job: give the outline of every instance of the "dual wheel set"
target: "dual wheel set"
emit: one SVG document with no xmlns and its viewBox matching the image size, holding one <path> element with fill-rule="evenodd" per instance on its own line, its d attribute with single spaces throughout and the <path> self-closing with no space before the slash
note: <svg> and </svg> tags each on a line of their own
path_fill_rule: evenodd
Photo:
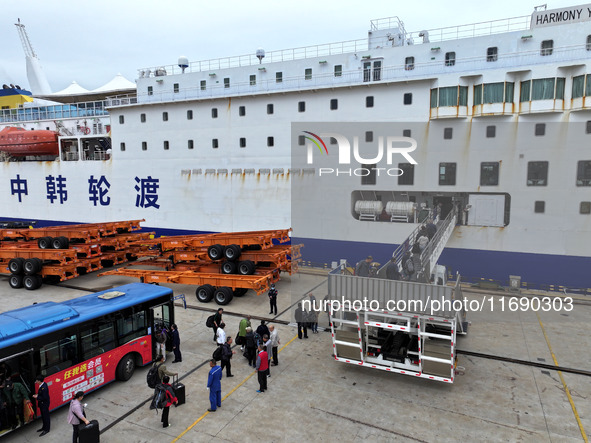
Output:
<svg viewBox="0 0 591 443">
<path fill-rule="evenodd" d="M 17 257 L 10 260 L 8 266 L 10 272 L 9 283 L 12 288 L 16 289 L 24 287 L 28 290 L 34 290 L 39 288 L 43 284 L 42 276 L 38 274 L 41 270 L 43 266 L 42 260 L 35 258 L 24 259 L 24 258 Z"/>
<path fill-rule="evenodd" d="M 226 305 L 231 302 L 234 296 L 239 297 L 243 296 L 249 290 L 246 288 L 239 288 L 235 290 L 229 287 L 224 286 L 222 287 L 215 287 L 205 283 L 204 285 L 198 286 L 196 290 L 196 296 L 198 301 L 204 303 L 209 303 L 213 298 L 218 305 Z"/>
<path fill-rule="evenodd" d="M 47 236 L 39 238 L 37 242 L 39 249 L 69 249 L 69 238 L 61 236 L 57 237 L 51 237 Z"/>
<path fill-rule="evenodd" d="M 209 247 L 207 252 L 209 258 L 213 261 L 224 260 L 221 265 L 221 272 L 224 274 L 231 274 L 250 275 L 254 274 L 256 267 L 255 263 L 250 260 L 237 261 L 242 252 L 241 247 L 234 244 L 226 246 L 216 244 Z"/>
</svg>

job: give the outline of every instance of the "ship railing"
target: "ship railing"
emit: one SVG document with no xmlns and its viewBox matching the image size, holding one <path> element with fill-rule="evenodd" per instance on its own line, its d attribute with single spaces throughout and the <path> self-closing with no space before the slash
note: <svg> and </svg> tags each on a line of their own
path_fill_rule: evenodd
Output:
<svg viewBox="0 0 591 443">
<path fill-rule="evenodd" d="M 92 102 L 83 102 L 66 104 L 43 106 L 26 106 L 15 109 L 4 109 L 0 110 L 0 123 L 23 122 L 45 120 L 57 120 L 69 118 L 87 118 L 109 116 L 108 112 L 106 108 L 106 101 L 94 101 Z"/>
<path fill-rule="evenodd" d="M 507 69 L 517 66 L 553 63 L 575 60 L 585 60 L 589 57 L 585 44 L 577 45 L 554 48 L 552 55 L 541 56 L 540 49 L 508 54 L 500 54 L 495 62 L 488 62 L 486 56 L 463 58 L 457 58 L 454 66 L 446 66 L 443 61 L 415 63 L 411 69 L 403 64 L 385 67 L 378 71 L 372 72 L 371 79 L 363 71 L 358 69 L 342 72 L 337 75 L 333 72 L 315 74 L 311 77 L 302 76 L 284 77 L 280 83 L 274 79 L 264 80 L 257 78 L 256 82 L 234 82 L 228 87 L 222 84 L 218 85 L 209 85 L 204 89 L 200 86 L 179 89 L 176 93 L 171 90 L 167 92 L 149 94 L 145 92 L 138 92 L 137 96 L 120 97 L 108 103 L 110 107 L 122 105 L 127 102 L 133 104 L 135 99 L 140 103 L 148 103 L 194 99 L 246 95 L 276 91 L 288 92 L 325 87 L 350 86 L 369 82 L 373 83 L 399 81 L 411 81 L 417 78 L 437 78 L 444 74 L 459 73 L 472 70 L 479 71 L 502 68 Z M 440 86 L 453 86 L 450 84 L 440 84 Z"/>
<path fill-rule="evenodd" d="M 461 38 L 467 38 L 529 29 L 531 15 L 464 25 L 427 30 L 429 37 L 428 44 L 436 42 Z M 378 40 L 372 38 L 351 40 L 265 52 L 264 63 L 271 63 L 310 58 L 347 53 L 354 53 L 373 49 L 368 45 L 373 44 Z M 248 54 L 191 62 L 185 72 L 198 72 L 257 65 L 261 63 L 255 54 Z M 138 69 L 139 77 L 154 75 L 165 70 L 167 74 L 179 74 L 184 71 L 177 65 L 166 65 Z M 397 17 L 383 19 L 378 19 L 371 22 L 372 29 L 388 29 L 395 27 L 405 30 Z M 404 43 L 416 40 L 418 44 L 423 41 L 419 34 L 426 31 L 415 31 L 407 34 Z M 392 46 L 392 42 L 384 37 L 382 46 Z"/>
</svg>

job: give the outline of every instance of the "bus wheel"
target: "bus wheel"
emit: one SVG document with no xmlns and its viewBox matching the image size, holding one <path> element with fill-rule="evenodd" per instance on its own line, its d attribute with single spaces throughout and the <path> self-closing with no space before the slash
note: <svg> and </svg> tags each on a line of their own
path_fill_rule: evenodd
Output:
<svg viewBox="0 0 591 443">
<path fill-rule="evenodd" d="M 116 375 L 118 380 L 125 381 L 129 380 L 132 376 L 134 372 L 135 368 L 135 361 L 132 354 L 127 354 L 122 358 L 117 367 L 116 371 Z"/>
<path fill-rule="evenodd" d="M 207 284 L 199 286 L 196 290 L 196 296 L 198 301 L 203 303 L 207 303 L 211 301 L 213 297 L 214 291 L 213 287 L 208 284 Z"/>
<path fill-rule="evenodd" d="M 226 305 L 230 303 L 233 297 L 233 292 L 231 288 L 227 287 L 218 287 L 214 294 L 214 298 L 217 304 L 220 305 Z"/>
<path fill-rule="evenodd" d="M 9 283 L 11 287 L 11 288 L 15 289 L 22 288 L 23 284 L 23 277 L 22 275 L 12 274 L 9 278 Z"/>
</svg>

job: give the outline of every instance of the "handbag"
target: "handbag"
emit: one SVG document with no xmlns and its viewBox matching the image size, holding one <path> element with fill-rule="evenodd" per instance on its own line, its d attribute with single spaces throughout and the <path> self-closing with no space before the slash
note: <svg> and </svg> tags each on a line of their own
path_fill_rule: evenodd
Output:
<svg viewBox="0 0 591 443">
<path fill-rule="evenodd" d="M 27 423 L 31 422 L 35 417 L 35 413 L 31 401 L 27 399 L 24 399 L 23 403 L 24 409 L 24 422 Z"/>
<path fill-rule="evenodd" d="M 243 345 L 242 338 L 240 335 L 240 333 L 238 332 L 235 339 L 235 343 L 238 345 Z"/>
</svg>

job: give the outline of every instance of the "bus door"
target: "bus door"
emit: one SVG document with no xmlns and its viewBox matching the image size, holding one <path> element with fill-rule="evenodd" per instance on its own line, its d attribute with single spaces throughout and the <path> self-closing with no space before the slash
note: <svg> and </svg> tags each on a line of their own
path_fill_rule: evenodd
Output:
<svg viewBox="0 0 591 443">
<path fill-rule="evenodd" d="M 35 392 L 35 379 L 38 374 L 35 373 L 33 355 L 34 357 L 34 351 L 32 348 L 0 359 L 0 382 L 1 382 L 10 377 L 13 383 L 21 383 L 27 391 L 30 398 Z"/>
<path fill-rule="evenodd" d="M 174 322 L 171 303 L 169 303 L 156 306 L 150 308 L 150 332 L 152 336 L 152 349 L 153 357 L 156 358 L 156 344 L 155 335 L 157 330 L 163 326 L 164 326 L 169 333 L 167 334 L 166 347 L 166 351 L 172 351 L 172 338 L 170 332 L 170 325 Z"/>
</svg>

